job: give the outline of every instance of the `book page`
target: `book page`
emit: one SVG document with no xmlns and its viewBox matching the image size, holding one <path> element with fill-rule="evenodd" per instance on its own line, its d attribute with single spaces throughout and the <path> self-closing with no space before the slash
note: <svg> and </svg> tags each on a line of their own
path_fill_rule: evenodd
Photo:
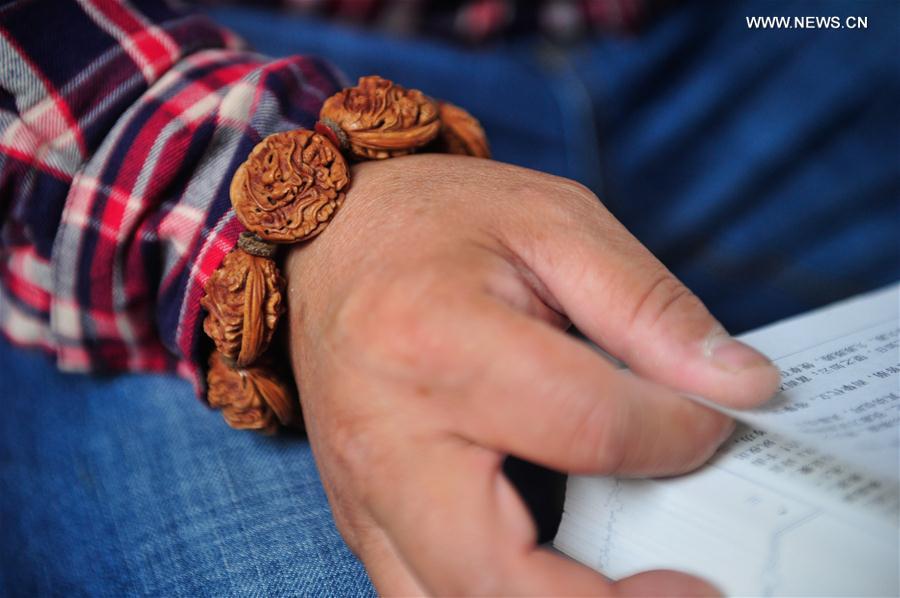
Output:
<svg viewBox="0 0 900 598">
<path fill-rule="evenodd" d="M 847 481 L 843 473 L 834 473 L 826 462 L 811 466 L 812 474 L 801 473 L 799 469 L 778 471 L 771 466 L 779 460 L 793 459 L 807 464 L 820 458 L 814 454 L 768 458 L 766 463 L 754 462 L 756 446 L 773 455 L 779 455 L 778 442 L 765 432 L 741 429 L 711 465 L 691 474 L 669 479 L 620 479 L 596 476 L 573 476 L 569 479 L 564 513 L 554 546 L 571 557 L 615 579 L 654 569 L 673 569 L 697 575 L 712 582 L 729 596 L 891 596 L 900 593 L 898 530 L 896 489 L 863 478 Z"/>
<path fill-rule="evenodd" d="M 900 488 L 897 484 L 861 473 L 833 456 L 767 432 L 741 425 L 710 461 L 706 468 L 721 469 L 756 483 L 773 487 L 781 494 L 788 495 L 814 506 L 818 509 L 831 511 L 846 519 L 852 519 L 857 527 L 864 527 L 872 534 L 883 534 L 887 540 L 897 535 L 900 515 Z"/>
<path fill-rule="evenodd" d="M 898 347 L 897 342 L 898 286 L 893 287 L 747 334 L 742 339 L 773 358 L 783 373 L 782 390 L 774 401 L 760 410 L 734 413 L 739 419 L 765 428 L 742 424 L 705 467 L 678 478 L 635 480 L 588 476 L 570 476 L 562 522 L 554 547 L 615 579 L 655 568 L 678 569 L 706 578 L 730 595 L 884 596 L 900 594 L 900 493 L 897 480 Z"/>
<path fill-rule="evenodd" d="M 862 296 L 743 335 L 741 339 L 770 357 L 783 373 L 780 393 L 762 408 L 749 411 L 725 410 L 733 417 L 756 428 L 773 432 L 839 458 L 859 470 L 896 483 L 900 479 L 900 313 L 900 284 Z"/>
<path fill-rule="evenodd" d="M 856 472 L 829 456 L 761 430 L 740 426 L 705 468 L 671 479 L 621 479 L 597 476 L 569 476 L 563 518 L 554 545 L 557 549 L 615 579 L 654 569 L 671 569 L 691 573 L 712 582 L 729 596 L 894 596 L 900 594 L 900 497 L 897 486 Z"/>
</svg>

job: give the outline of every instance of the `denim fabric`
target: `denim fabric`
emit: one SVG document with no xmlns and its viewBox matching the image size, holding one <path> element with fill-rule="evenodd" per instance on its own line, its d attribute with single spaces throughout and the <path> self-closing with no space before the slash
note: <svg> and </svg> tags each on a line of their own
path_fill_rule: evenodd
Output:
<svg viewBox="0 0 900 598">
<path fill-rule="evenodd" d="M 602 196 L 611 210 L 703 299 L 730 330 L 739 332 L 900 280 L 900 35 L 900 3 L 892 2 L 695 2 L 669 14 L 638 40 L 603 39 L 572 59 L 595 103 L 600 132 Z M 749 30 L 744 17 L 756 15 L 868 15 L 868 30 Z"/>
<path fill-rule="evenodd" d="M 608 36 L 571 48 L 554 47 L 539 40 L 525 39 L 476 51 L 422 39 L 397 40 L 314 21 L 269 16 L 244 9 L 221 10 L 214 15 L 265 53 L 316 53 L 330 58 L 352 78 L 373 72 L 465 106 L 483 122 L 497 159 L 573 178 L 593 188 L 616 216 L 702 298 L 727 328 L 737 333 L 900 279 L 900 34 L 900 2 L 881 0 L 865 2 L 806 1 L 784 2 L 677 2 L 636 36 Z M 868 15 L 868 30 L 749 30 L 745 16 Z"/>
<path fill-rule="evenodd" d="M 62 374 L 41 354 L 25 352 L 0 340 L 0 395 L 4 409 L 0 424 L 0 596 L 353 596 L 374 594 L 365 571 L 338 536 L 307 442 L 296 436 L 269 438 L 228 428 L 220 416 L 200 404 L 186 381 L 160 375 L 130 375 L 108 379 Z"/>
<path fill-rule="evenodd" d="M 374 72 L 467 107 L 483 121 L 498 159 L 574 178 L 594 188 L 618 217 L 700 295 L 727 326 L 737 332 L 900 278 L 898 85 L 900 3 L 892 2 L 842 3 L 687 3 L 668 11 L 639 36 L 600 39 L 576 48 L 558 48 L 533 40 L 521 40 L 478 51 L 422 40 L 391 40 L 373 33 L 243 9 L 218 10 L 214 15 L 267 54 L 316 53 L 336 62 L 351 78 Z M 0 595 L 359 595 L 373 592 L 364 572 L 336 534 L 307 443 L 296 437 L 270 439 L 231 430 L 194 399 L 187 384 L 172 378 L 136 375 L 105 379 L 60 375 L 43 357 L 0 345 L 0 394 L 5 413 L 0 422 Z M 870 17 L 868 31 L 747 30 L 745 15 L 856 14 Z"/>
</svg>

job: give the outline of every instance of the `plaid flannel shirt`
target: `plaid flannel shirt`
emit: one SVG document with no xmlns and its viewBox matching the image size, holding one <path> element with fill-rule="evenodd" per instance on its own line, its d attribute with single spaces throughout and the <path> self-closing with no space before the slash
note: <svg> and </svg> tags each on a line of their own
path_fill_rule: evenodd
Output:
<svg viewBox="0 0 900 598">
<path fill-rule="evenodd" d="M 293 57 L 272 61 L 242 49 L 237 39 L 200 15 L 183 14 L 152 0 L 21 0 L 0 6 L 0 302 L 0 330 L 16 344 L 39 347 L 53 355 L 62 370 L 85 372 L 134 370 L 179 372 L 201 389 L 201 296 L 204 283 L 234 244 L 241 228 L 231 209 L 228 191 L 231 176 L 256 143 L 271 132 L 313 125 L 322 101 L 339 88 L 336 72 L 316 58 Z"/>
</svg>

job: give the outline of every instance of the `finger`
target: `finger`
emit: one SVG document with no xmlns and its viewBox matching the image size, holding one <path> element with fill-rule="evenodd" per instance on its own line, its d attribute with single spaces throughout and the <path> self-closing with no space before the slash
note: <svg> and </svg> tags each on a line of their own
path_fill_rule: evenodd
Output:
<svg viewBox="0 0 900 598">
<path fill-rule="evenodd" d="M 571 560 L 535 546 L 535 530 L 524 504 L 501 472 L 499 455 L 452 437 L 447 438 L 422 444 L 420 451 L 401 453 L 402 472 L 396 476 L 392 492 L 371 496 L 370 505 L 374 518 L 382 525 L 416 576 L 430 593 L 445 595 L 611 595 L 615 589 L 603 576 Z M 689 587 L 683 575 L 659 573 L 645 585 L 623 584 L 623 591 L 635 586 L 641 589 Z"/>
<path fill-rule="evenodd" d="M 470 376 L 462 387 L 449 389 L 448 403 L 452 416 L 445 419 L 448 429 L 459 430 L 474 442 L 548 466 L 570 472 L 636 475 L 656 475 L 682 473 L 702 464 L 732 429 L 729 418 L 677 395 L 674 391 L 616 370 L 587 346 L 544 323 L 488 298 L 477 304 L 473 314 L 468 315 L 466 333 L 470 347 L 478 347 L 477 352 L 467 353 Z"/>
<path fill-rule="evenodd" d="M 721 592 L 708 582 L 694 576 L 674 571 L 656 570 L 637 574 L 609 584 L 600 591 L 600 595 L 646 597 L 663 597 L 672 598 L 693 596 L 706 597 L 720 596 Z M 529 594 L 545 596 L 553 595 L 552 588 L 562 586 L 568 578 L 584 574 L 584 568 L 573 561 L 561 561 L 557 556 L 548 551 L 536 549 L 527 557 L 528 563 L 525 567 L 533 570 L 538 562 L 545 561 L 548 575 L 530 581 L 535 584 Z M 546 584 L 540 590 L 541 584 Z"/>
<path fill-rule="evenodd" d="M 776 390 L 780 376 L 767 358 L 753 349 L 731 338 L 697 298 L 597 202 L 589 206 L 582 205 L 553 221 L 541 221 L 541 227 L 547 232 L 540 241 L 524 236 L 511 242 L 565 313 L 576 326 L 601 346 L 627 363 L 631 369 L 642 376 L 732 407 L 749 407 L 768 399 Z"/>
<path fill-rule="evenodd" d="M 661 570 L 642 573 L 625 578 L 615 584 L 616 595 L 625 596 L 665 596 L 671 598 L 693 596 L 721 596 L 722 594 L 716 587 L 707 582 L 695 577 L 678 572 Z"/>
</svg>

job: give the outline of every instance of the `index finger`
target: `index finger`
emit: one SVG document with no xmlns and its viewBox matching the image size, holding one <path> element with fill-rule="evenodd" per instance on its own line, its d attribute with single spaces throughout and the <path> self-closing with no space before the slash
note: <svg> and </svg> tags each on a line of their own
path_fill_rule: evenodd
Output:
<svg viewBox="0 0 900 598">
<path fill-rule="evenodd" d="M 469 371 L 468 384 L 440 389 L 452 416 L 446 419 L 455 431 L 478 444 L 550 467 L 571 472 L 628 475 L 659 475 L 685 472 L 704 462 L 732 429 L 729 418 L 695 402 L 683 399 L 672 390 L 617 370 L 585 344 L 546 324 L 488 297 L 474 303 L 464 318 L 470 327 L 450 326 L 451 330 L 464 331 L 468 347 L 454 369 Z"/>
<path fill-rule="evenodd" d="M 604 348 L 627 363 L 632 370 L 644 377 L 731 407 L 751 407 L 771 397 L 780 381 L 778 371 L 765 356 L 729 336 L 725 329 L 710 313 L 701 300 L 688 289 L 587 191 L 573 192 L 574 186 L 569 182 L 556 199 L 570 208 L 549 213 L 544 209 L 522 210 L 517 217 L 538 219 L 544 234 L 537 240 L 531 236 L 510 237 L 507 242 L 546 287 L 552 302 L 557 304 L 579 329 Z"/>
</svg>

